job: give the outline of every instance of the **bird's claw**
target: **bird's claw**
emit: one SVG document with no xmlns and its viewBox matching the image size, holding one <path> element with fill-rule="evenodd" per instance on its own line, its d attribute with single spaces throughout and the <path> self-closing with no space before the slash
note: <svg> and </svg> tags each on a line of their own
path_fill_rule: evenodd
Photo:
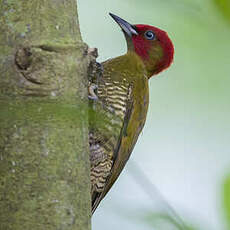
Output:
<svg viewBox="0 0 230 230">
<path fill-rule="evenodd" d="M 102 75 L 104 71 L 104 68 L 102 64 L 98 62 L 96 62 L 96 67 L 98 72 Z"/>
<path fill-rule="evenodd" d="M 96 84 L 92 83 L 88 86 L 88 98 L 92 100 L 98 100 L 98 96 L 96 95 L 95 91 L 98 87 Z"/>
</svg>

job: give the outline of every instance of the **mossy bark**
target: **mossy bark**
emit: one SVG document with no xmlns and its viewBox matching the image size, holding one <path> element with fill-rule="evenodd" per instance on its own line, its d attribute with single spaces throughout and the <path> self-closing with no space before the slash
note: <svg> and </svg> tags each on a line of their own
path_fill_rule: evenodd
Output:
<svg viewBox="0 0 230 230">
<path fill-rule="evenodd" d="M 90 230 L 90 216 L 91 209 L 90 196 L 89 155 L 88 151 L 87 72 L 90 61 L 86 46 L 82 41 L 77 16 L 77 6 L 75 0 L 0 0 L 0 230 L 66 230 L 70 229 L 83 230 Z"/>
</svg>

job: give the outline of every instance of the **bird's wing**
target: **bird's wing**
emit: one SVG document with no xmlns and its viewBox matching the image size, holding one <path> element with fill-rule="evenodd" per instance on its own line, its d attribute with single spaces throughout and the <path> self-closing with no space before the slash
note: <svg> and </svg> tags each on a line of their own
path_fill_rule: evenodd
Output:
<svg viewBox="0 0 230 230">
<path fill-rule="evenodd" d="M 127 137 L 127 128 L 130 124 L 130 120 L 132 120 L 133 104 L 134 103 L 132 93 L 132 89 L 133 89 L 131 85 L 130 84 L 127 88 L 127 94 L 125 106 L 125 111 L 123 117 L 123 122 L 121 126 L 120 132 L 117 143 L 114 150 L 113 151 L 113 158 L 112 162 L 111 169 L 108 176 L 106 178 L 105 185 L 102 191 L 100 192 L 93 192 L 92 197 L 92 213 L 95 211 L 100 202 L 106 194 L 110 189 L 114 183 L 124 167 L 129 157 L 134 145 L 136 141 L 130 145 L 129 151 L 126 151 L 125 154 L 122 150 L 124 143 L 124 139 L 128 138 Z"/>
</svg>

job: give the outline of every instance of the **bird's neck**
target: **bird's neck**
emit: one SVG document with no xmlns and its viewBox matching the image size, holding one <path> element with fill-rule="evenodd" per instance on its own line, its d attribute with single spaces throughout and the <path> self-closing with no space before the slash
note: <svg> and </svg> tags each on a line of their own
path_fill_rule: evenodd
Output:
<svg viewBox="0 0 230 230">
<path fill-rule="evenodd" d="M 134 52 L 132 51 L 128 51 L 127 53 L 121 56 L 111 59 L 108 60 L 103 63 L 104 65 L 105 71 L 112 72 L 118 72 L 123 74 L 115 74 L 116 76 L 121 78 L 120 80 L 125 77 L 127 81 L 132 82 L 139 78 L 146 77 L 147 75 L 145 66 L 143 62 L 139 56 Z"/>
<path fill-rule="evenodd" d="M 123 69 L 127 68 L 128 72 L 135 74 L 137 76 L 143 77 L 144 75 L 147 76 L 146 69 L 144 64 L 142 60 L 134 51 L 130 50 L 128 50 L 128 51 L 125 55 L 121 56 L 122 60 L 122 63 L 124 63 Z"/>
<path fill-rule="evenodd" d="M 127 44 L 127 55 L 131 55 L 135 53 L 139 58 L 145 67 L 147 74 L 148 78 L 149 78 L 158 73 L 163 69 L 162 66 L 161 60 L 163 56 L 163 52 L 162 47 L 158 46 L 152 47 L 148 50 L 147 54 L 147 58 L 145 54 L 145 56 L 141 56 L 141 54 L 144 54 L 146 49 L 146 47 L 139 46 L 135 48 L 134 45 L 132 38 L 126 35 L 125 36 Z"/>
</svg>

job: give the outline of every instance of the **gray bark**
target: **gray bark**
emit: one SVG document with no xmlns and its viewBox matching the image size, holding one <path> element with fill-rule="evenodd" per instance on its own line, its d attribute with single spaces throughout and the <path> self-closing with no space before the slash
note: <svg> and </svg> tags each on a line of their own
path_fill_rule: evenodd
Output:
<svg viewBox="0 0 230 230">
<path fill-rule="evenodd" d="M 87 52 L 87 46 L 82 42 L 77 15 L 77 6 L 75 0 L 0 0 L 0 230 L 66 230 L 70 229 L 83 230 L 90 230 L 91 203 L 90 198 L 90 169 L 88 143 L 88 125 L 87 74 L 90 58 Z"/>
</svg>

